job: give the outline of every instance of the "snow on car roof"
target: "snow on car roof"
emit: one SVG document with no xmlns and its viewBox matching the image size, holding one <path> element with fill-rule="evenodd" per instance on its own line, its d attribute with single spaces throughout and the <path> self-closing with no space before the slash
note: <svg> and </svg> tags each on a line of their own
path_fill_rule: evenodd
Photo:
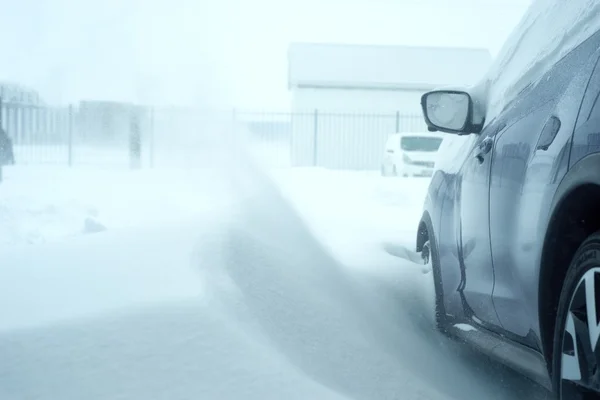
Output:
<svg viewBox="0 0 600 400">
<path fill-rule="evenodd" d="M 531 85 L 535 85 L 550 68 L 568 53 L 600 29 L 600 3 L 596 0 L 534 0 L 522 19 L 509 37 L 482 81 L 473 88 L 473 96 L 486 102 L 486 118 L 489 122 L 500 113 L 522 90 Z"/>
</svg>

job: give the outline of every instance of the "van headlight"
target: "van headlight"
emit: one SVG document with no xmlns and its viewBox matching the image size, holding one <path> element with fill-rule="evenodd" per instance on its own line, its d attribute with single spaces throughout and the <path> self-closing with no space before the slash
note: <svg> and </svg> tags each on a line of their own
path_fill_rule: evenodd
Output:
<svg viewBox="0 0 600 400">
<path fill-rule="evenodd" d="M 412 160 L 405 154 L 403 154 L 403 162 L 406 164 L 412 164 Z"/>
</svg>

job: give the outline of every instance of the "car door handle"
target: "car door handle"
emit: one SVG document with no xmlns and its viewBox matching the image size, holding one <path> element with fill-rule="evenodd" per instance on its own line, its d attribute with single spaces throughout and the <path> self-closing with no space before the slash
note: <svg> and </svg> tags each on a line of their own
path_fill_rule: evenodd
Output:
<svg viewBox="0 0 600 400">
<path fill-rule="evenodd" d="M 482 141 L 478 146 L 477 153 L 476 151 L 475 158 L 482 164 L 484 160 L 484 156 L 489 153 L 492 149 L 493 145 L 493 139 L 490 137 L 488 137 Z"/>
</svg>

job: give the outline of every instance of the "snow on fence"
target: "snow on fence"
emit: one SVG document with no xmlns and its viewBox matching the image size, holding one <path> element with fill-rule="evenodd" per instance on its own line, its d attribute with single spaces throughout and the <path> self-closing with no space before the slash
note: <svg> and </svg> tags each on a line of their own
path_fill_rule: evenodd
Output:
<svg viewBox="0 0 600 400">
<path fill-rule="evenodd" d="M 97 102 L 82 102 L 78 106 L 58 107 L 4 103 L 0 103 L 0 123 L 14 142 L 16 164 L 89 165 L 123 167 L 135 165 L 142 167 L 187 167 L 206 164 L 215 158 L 228 157 L 226 137 L 244 144 L 250 153 L 267 166 L 281 167 L 298 166 L 314 166 L 334 169 L 367 170 L 379 169 L 387 136 L 396 132 L 423 132 L 425 128 L 421 115 L 387 114 L 333 113 L 317 110 L 304 113 L 286 113 L 233 111 L 210 111 L 177 107 L 143 107 L 119 103 Z M 136 154 L 132 149 L 132 120 L 138 121 L 140 136 Z M 137 164 L 131 162 L 133 156 L 139 157 Z"/>
</svg>

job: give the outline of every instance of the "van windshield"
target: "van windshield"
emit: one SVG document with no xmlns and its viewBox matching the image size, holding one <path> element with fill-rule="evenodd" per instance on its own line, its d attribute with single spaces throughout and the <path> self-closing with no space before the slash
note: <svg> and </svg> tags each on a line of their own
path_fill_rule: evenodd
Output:
<svg viewBox="0 0 600 400">
<path fill-rule="evenodd" d="M 438 150 L 442 142 L 442 138 L 433 137 L 409 136 L 405 136 L 401 138 L 401 149 L 405 151 L 433 152 Z"/>
</svg>

